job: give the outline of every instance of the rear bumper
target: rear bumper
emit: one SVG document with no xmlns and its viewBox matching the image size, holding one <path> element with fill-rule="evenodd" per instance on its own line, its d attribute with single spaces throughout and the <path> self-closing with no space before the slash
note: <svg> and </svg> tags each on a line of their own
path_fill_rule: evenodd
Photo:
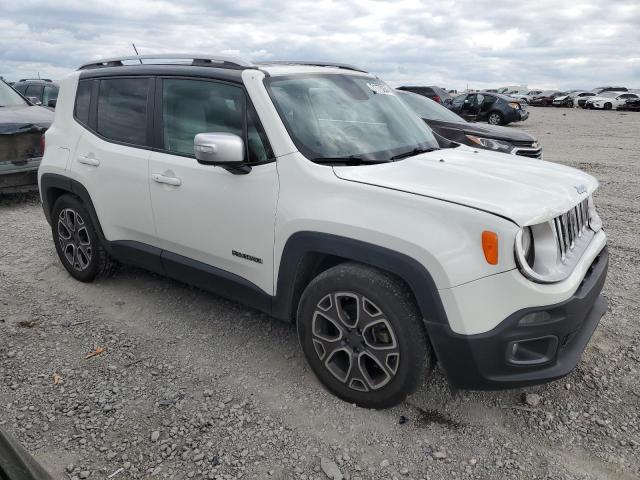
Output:
<svg viewBox="0 0 640 480">
<path fill-rule="evenodd" d="M 26 190 L 36 189 L 38 184 L 37 175 L 37 165 L 34 167 L 21 169 L 7 173 L 0 173 L 0 193 L 9 193 Z"/>
<path fill-rule="evenodd" d="M 437 357 L 450 382 L 456 387 L 466 389 L 489 390 L 519 387 L 547 382 L 568 375 L 579 362 L 583 352 L 607 307 L 607 303 L 600 293 L 605 282 L 608 266 L 608 252 L 606 246 L 595 259 L 578 290 L 566 301 L 551 306 L 525 308 L 511 315 L 489 332 L 473 335 L 463 335 L 453 332 L 447 324 L 426 322 L 428 332 Z M 531 319 L 535 312 L 544 317 L 537 323 L 524 323 L 523 318 Z"/>
</svg>

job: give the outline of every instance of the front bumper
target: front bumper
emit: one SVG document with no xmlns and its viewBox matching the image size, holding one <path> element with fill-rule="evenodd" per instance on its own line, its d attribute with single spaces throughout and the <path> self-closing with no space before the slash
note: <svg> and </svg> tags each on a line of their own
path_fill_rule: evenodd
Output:
<svg viewBox="0 0 640 480">
<path fill-rule="evenodd" d="M 447 324 L 426 321 L 428 334 L 439 362 L 452 385 L 458 388 L 485 390 L 512 388 L 542 383 L 563 377 L 571 372 L 579 362 L 586 346 L 607 308 L 607 302 L 600 293 L 605 282 L 608 266 L 608 251 L 606 246 L 594 260 L 578 290 L 566 301 L 550 306 L 525 308 L 511 315 L 489 332 L 472 335 L 463 335 L 453 332 Z M 545 317 L 540 323 L 521 323 L 524 317 L 531 318 L 531 314 L 542 312 Z"/>
</svg>

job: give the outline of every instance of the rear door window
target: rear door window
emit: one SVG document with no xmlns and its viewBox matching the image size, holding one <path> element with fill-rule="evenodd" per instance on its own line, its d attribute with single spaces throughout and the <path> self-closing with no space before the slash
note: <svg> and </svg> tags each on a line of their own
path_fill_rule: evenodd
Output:
<svg viewBox="0 0 640 480">
<path fill-rule="evenodd" d="M 468 95 L 461 95 L 456 97 L 452 100 L 452 104 L 455 106 L 461 106 L 464 102 L 467 99 Z"/>
<path fill-rule="evenodd" d="M 28 86 L 25 92 L 25 96 L 28 97 L 33 97 L 37 98 L 40 102 L 42 99 L 43 89 L 43 85 L 42 85 L 33 84 Z"/>
<path fill-rule="evenodd" d="M 132 145 L 147 146 L 147 99 L 149 92 L 149 79 L 145 78 L 114 78 L 100 80 L 97 107 L 96 132 L 107 139 Z"/>
<path fill-rule="evenodd" d="M 44 106 L 48 106 L 48 102 L 51 100 L 57 100 L 58 92 L 58 87 L 54 85 L 45 85 L 44 89 L 42 102 Z"/>
</svg>

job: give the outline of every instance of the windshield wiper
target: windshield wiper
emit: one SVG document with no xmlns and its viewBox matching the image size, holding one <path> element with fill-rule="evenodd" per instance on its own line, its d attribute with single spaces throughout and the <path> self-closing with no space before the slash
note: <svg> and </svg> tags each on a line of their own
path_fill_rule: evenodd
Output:
<svg viewBox="0 0 640 480">
<path fill-rule="evenodd" d="M 414 148 L 412 150 L 395 155 L 390 158 L 390 161 L 398 160 L 424 153 L 427 153 L 438 149 L 436 148 Z"/>
<path fill-rule="evenodd" d="M 382 163 L 381 161 L 369 160 L 365 160 L 364 158 L 353 155 L 352 156 L 338 157 L 322 157 L 310 159 L 314 162 L 321 164 L 345 164 L 350 166 L 355 165 L 371 164 Z"/>
</svg>

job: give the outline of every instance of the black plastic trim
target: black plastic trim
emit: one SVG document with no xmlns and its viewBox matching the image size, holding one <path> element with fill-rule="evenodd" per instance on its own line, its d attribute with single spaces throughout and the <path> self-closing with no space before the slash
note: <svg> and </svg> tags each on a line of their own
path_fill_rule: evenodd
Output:
<svg viewBox="0 0 640 480">
<path fill-rule="evenodd" d="M 161 260 L 162 249 L 144 243 L 133 241 L 115 241 L 111 242 L 105 241 L 104 246 L 114 258 L 123 263 L 141 268 L 163 275 L 165 274 Z"/>
<path fill-rule="evenodd" d="M 512 314 L 490 331 L 475 335 L 461 335 L 452 331 L 448 324 L 438 324 L 426 320 L 427 331 L 436 355 L 449 381 L 457 388 L 484 390 L 491 390 L 520 387 L 547 382 L 568 375 L 577 365 L 588 342 L 607 309 L 607 303 L 600 293 L 605 282 L 608 268 L 608 251 L 606 246 L 594 261 L 582 284 L 570 299 L 554 305 L 526 308 Z M 515 364 L 509 361 L 507 350 L 513 342 L 540 338 L 554 336 L 558 339 L 556 350 L 551 353 L 549 361 L 537 364 Z M 548 312 L 551 320 L 540 323 L 520 325 L 520 319 L 533 312 Z"/>
<path fill-rule="evenodd" d="M 423 317 L 437 324 L 448 324 L 447 317 L 435 283 L 432 277 L 422 264 L 410 257 L 392 250 L 376 245 L 361 241 L 320 232 L 306 231 L 293 234 L 285 244 L 278 272 L 277 288 L 272 311 L 274 317 L 293 321 L 297 307 L 296 280 L 301 268 L 304 264 L 305 256 L 309 254 L 324 254 L 342 258 L 346 261 L 357 261 L 386 271 L 399 277 L 409 285 L 421 311 Z"/>
<path fill-rule="evenodd" d="M 214 293 L 267 313 L 271 313 L 271 301 L 272 297 L 257 286 L 242 277 L 204 263 L 167 251 L 162 251 L 161 258 L 163 268 L 166 275 L 175 279 Z"/>
<path fill-rule="evenodd" d="M 106 67 L 94 69 L 80 70 L 80 79 L 95 78 L 106 78 L 126 76 L 164 76 L 195 77 L 225 81 L 239 84 L 243 84 L 242 75 L 242 71 L 247 68 L 236 69 L 187 65 L 169 65 L 148 64 L 144 65 L 137 65 Z"/>
</svg>

